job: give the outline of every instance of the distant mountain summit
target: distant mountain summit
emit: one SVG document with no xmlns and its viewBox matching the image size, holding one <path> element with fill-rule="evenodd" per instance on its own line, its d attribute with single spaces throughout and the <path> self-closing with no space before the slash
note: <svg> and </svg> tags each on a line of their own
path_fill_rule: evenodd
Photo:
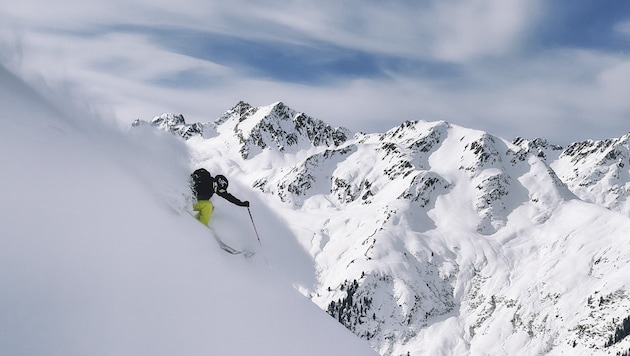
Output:
<svg viewBox="0 0 630 356">
<path fill-rule="evenodd" d="M 188 139 L 194 136 L 203 135 L 203 125 L 199 123 L 189 124 L 186 123 L 183 115 L 179 114 L 164 113 L 164 114 L 155 117 L 149 122 L 137 119 L 130 125 L 133 127 L 144 125 L 148 125 L 156 127 L 163 130 L 171 132 L 185 139 Z"/>
<path fill-rule="evenodd" d="M 212 123 L 197 124 L 204 129 L 199 134 L 181 119 L 167 117 L 149 123 L 187 139 L 193 163 L 226 172 L 238 172 L 240 182 L 260 191 L 279 214 L 283 214 L 297 241 L 311 257 L 317 273 L 316 284 L 298 286 L 301 291 L 346 327 L 372 344 L 382 355 L 430 354 L 583 354 L 600 355 L 630 351 L 630 340 L 623 326 L 630 317 L 630 276 L 623 272 L 630 261 L 630 246 L 627 242 L 630 225 L 630 133 L 618 139 L 577 142 L 564 148 L 540 138 L 531 140 L 518 138 L 511 142 L 484 132 L 443 122 L 407 121 L 384 133 L 351 133 L 292 109 L 280 102 L 257 108 L 241 101 Z"/>
<path fill-rule="evenodd" d="M 515 143 L 527 150 L 536 150 L 539 154 L 550 166 L 566 186 L 581 199 L 630 216 L 630 132 L 619 138 L 615 138 L 603 140 L 587 140 L 573 143 L 564 148 L 552 145 L 541 139 L 532 140 L 516 139 Z"/>
<path fill-rule="evenodd" d="M 341 128 L 334 128 L 324 122 L 292 109 L 280 102 L 265 107 L 255 108 L 245 102 L 240 102 L 233 108 L 229 110 L 214 123 L 218 126 L 228 126 L 240 141 L 242 145 L 240 152 L 244 160 L 268 148 L 274 149 L 280 152 L 294 152 L 312 146 L 336 146 L 344 142 L 349 134 L 348 130 Z"/>
</svg>

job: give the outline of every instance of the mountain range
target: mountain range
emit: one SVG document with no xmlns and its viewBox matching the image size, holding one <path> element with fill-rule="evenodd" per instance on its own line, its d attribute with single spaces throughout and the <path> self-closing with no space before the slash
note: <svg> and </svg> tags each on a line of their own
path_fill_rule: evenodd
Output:
<svg viewBox="0 0 630 356">
<path fill-rule="evenodd" d="M 561 147 L 541 138 L 509 141 L 489 133 L 444 122 L 406 121 L 384 133 L 363 133 L 335 127 L 279 102 L 259 108 L 241 101 L 212 122 L 187 124 L 182 115 L 164 114 L 147 121 L 135 120 L 133 127 L 154 126 L 182 137 L 189 151 L 191 168 L 203 167 L 229 177 L 239 195 L 255 195 L 288 227 L 285 236 L 267 236 L 275 244 L 298 244 L 304 253 L 295 264 L 313 266 L 315 276 L 305 276 L 268 250 L 269 263 L 283 270 L 296 288 L 345 327 L 369 343 L 380 355 L 566 355 L 630 354 L 630 275 L 624 271 L 630 261 L 630 134 L 605 140 L 586 140 Z"/>
</svg>

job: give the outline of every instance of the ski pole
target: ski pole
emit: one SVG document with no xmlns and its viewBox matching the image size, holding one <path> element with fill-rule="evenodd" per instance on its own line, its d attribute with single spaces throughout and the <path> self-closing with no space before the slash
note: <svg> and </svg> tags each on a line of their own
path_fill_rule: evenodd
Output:
<svg viewBox="0 0 630 356">
<path fill-rule="evenodd" d="M 247 207 L 251 222 L 252 222 L 253 228 L 260 245 L 262 246 L 262 244 L 258 233 L 254 222 L 253 217 L 251 213 L 251 211 L 249 207 Z"/>
<path fill-rule="evenodd" d="M 262 244 L 257 230 L 251 212 L 248 205 L 248 207 L 247 207 L 251 222 L 254 229 L 254 231 L 259 242 L 260 246 L 262 246 Z M 266 256 L 264 256 L 264 259 L 267 266 L 269 267 L 269 263 Z"/>
</svg>

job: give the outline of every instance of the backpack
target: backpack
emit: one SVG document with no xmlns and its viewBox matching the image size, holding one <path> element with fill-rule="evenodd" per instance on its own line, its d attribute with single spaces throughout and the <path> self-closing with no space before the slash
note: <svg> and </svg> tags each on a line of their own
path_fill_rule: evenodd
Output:
<svg viewBox="0 0 630 356">
<path fill-rule="evenodd" d="M 209 200 L 215 192 L 215 186 L 216 184 L 214 179 L 208 171 L 203 168 L 201 168 L 194 171 L 191 175 L 191 188 L 196 199 L 199 200 Z"/>
</svg>

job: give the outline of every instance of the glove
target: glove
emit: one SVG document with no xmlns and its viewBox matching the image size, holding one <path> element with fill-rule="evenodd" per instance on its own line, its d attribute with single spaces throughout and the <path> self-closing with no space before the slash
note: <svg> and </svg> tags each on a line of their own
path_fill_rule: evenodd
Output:
<svg viewBox="0 0 630 356">
<path fill-rule="evenodd" d="M 244 201 L 244 207 L 249 207 L 250 205 L 249 201 Z"/>
</svg>

